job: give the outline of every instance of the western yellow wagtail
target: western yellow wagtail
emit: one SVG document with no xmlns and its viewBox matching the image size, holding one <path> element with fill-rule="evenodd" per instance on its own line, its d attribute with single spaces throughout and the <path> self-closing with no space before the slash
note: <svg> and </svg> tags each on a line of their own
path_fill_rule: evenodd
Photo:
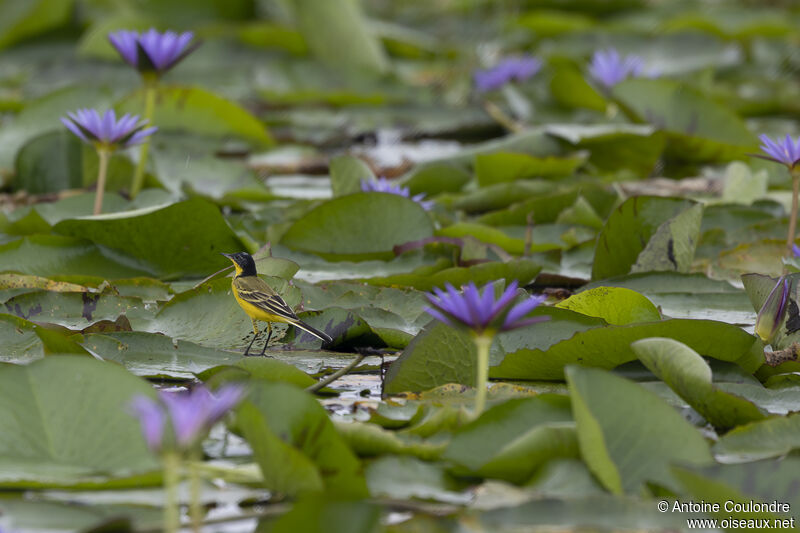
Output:
<svg viewBox="0 0 800 533">
<path fill-rule="evenodd" d="M 268 336 L 260 355 L 264 354 L 272 333 L 271 322 L 281 322 L 293 325 L 317 337 L 327 343 L 331 342 L 331 337 L 302 322 L 276 291 L 269 286 L 265 281 L 258 277 L 255 263 L 251 255 L 245 252 L 230 254 L 222 254 L 234 263 L 235 273 L 232 282 L 233 295 L 238 303 L 251 319 L 254 332 L 254 337 L 243 354 L 247 355 L 258 334 L 257 319 L 266 322 L 268 329 Z"/>
</svg>

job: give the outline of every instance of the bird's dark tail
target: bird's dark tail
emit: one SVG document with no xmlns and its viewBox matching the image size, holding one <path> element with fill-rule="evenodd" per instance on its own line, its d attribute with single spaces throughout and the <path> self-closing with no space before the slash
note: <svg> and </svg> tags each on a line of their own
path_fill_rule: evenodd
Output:
<svg viewBox="0 0 800 533">
<path fill-rule="evenodd" d="M 318 330 L 303 322 L 299 320 L 294 320 L 289 323 L 313 335 L 322 340 L 325 344 L 332 342 L 332 338 L 325 333 Z"/>
</svg>

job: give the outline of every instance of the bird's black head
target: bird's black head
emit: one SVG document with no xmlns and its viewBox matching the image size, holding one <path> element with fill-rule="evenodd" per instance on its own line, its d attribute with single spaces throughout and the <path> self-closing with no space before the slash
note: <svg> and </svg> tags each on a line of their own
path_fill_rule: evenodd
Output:
<svg viewBox="0 0 800 533">
<path fill-rule="evenodd" d="M 256 266 L 254 261 L 251 255 L 245 252 L 241 252 L 232 254 L 221 253 L 226 257 L 233 262 L 237 276 L 253 276 L 257 275 Z"/>
</svg>

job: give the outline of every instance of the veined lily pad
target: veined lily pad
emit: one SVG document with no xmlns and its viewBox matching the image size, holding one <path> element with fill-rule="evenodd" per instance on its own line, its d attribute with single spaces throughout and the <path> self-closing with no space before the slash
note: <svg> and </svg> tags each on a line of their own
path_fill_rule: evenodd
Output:
<svg viewBox="0 0 800 533">
<path fill-rule="evenodd" d="M 613 493 L 638 493 L 647 481 L 672 488 L 678 485 L 668 468 L 673 461 L 698 465 L 710 464 L 712 460 L 708 446 L 700 432 L 670 406 L 651 392 L 634 383 L 601 370 L 572 366 L 567 369 L 567 381 L 569 385 L 581 454 L 589 467 L 605 487 Z"/>
<path fill-rule="evenodd" d="M 424 209 L 413 200 L 389 193 L 366 193 L 360 192 L 327 201 L 309 212 L 291 226 L 283 236 L 281 243 L 290 248 L 317 254 L 331 260 L 343 260 L 390 259 L 393 255 L 393 247 L 408 242 L 431 237 L 433 226 Z"/>
<path fill-rule="evenodd" d="M 117 365 L 99 362 L 89 357 L 58 356 L 38 361 L 26 366 L 0 365 L 0 413 L 5 413 L 0 418 L 0 461 L 3 465 L 0 484 L 9 487 L 102 485 L 113 478 L 144 474 L 158 468 L 158 463 L 146 447 L 138 421 L 128 412 L 128 405 L 135 395 L 153 396 L 154 391 L 148 383 L 133 376 Z M 141 483 L 143 478 L 131 482 Z"/>
</svg>

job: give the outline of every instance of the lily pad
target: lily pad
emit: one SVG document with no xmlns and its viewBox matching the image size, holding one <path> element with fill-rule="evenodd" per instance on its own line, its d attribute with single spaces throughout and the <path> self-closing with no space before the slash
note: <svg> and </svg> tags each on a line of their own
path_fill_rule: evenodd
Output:
<svg viewBox="0 0 800 533">
<path fill-rule="evenodd" d="M 712 376 L 710 367 L 696 352 L 684 344 L 673 339 L 651 338 L 637 341 L 632 344 L 632 348 L 644 365 L 660 379 L 664 381 L 710 423 L 717 428 L 725 429 L 765 419 L 767 415 L 751 402 L 739 396 L 720 390 L 712 384 Z"/>
<path fill-rule="evenodd" d="M 13 315 L 0 314 L 0 339 L 3 347 L 0 353 L 0 362 L 28 362 L 32 359 L 41 357 L 43 353 L 43 345 L 36 332 L 36 324 Z"/>
<path fill-rule="evenodd" d="M 29 141 L 19 151 L 15 164 L 16 170 L 13 183 L 14 189 L 27 191 L 31 193 L 52 193 L 67 189 L 75 189 L 83 186 L 82 148 L 80 140 L 67 130 L 46 133 Z"/>
<path fill-rule="evenodd" d="M 194 375 L 212 367 L 222 364 L 233 364 L 241 360 L 242 356 L 237 353 L 226 352 L 202 346 L 191 342 L 174 340 L 166 336 L 138 331 L 94 333 L 85 336 L 81 343 L 84 348 L 106 360 L 118 362 L 132 373 L 143 377 L 154 378 L 193 379 Z"/>
<path fill-rule="evenodd" d="M 429 195 L 434 195 L 446 192 L 459 192 L 472 178 L 471 174 L 460 165 L 429 163 L 416 166 L 403 180 L 403 185 L 409 187 L 410 194 L 414 195 L 422 193 Z"/>
<path fill-rule="evenodd" d="M 740 508 L 720 506 L 719 511 L 710 513 L 719 519 L 746 520 L 738 523 L 742 528 L 757 528 L 763 524 L 755 519 L 768 519 L 773 524 L 774 530 L 792 528 L 797 519 L 797 511 L 800 501 L 796 488 L 794 472 L 800 467 L 800 460 L 795 457 L 788 457 L 781 460 L 767 460 L 735 465 L 683 466 L 675 466 L 672 470 L 674 477 L 678 479 L 683 488 L 694 498 L 710 502 L 728 502 L 741 504 Z M 787 513 L 771 511 L 767 508 L 763 511 L 753 510 L 751 502 L 779 502 L 788 506 Z M 781 519 L 779 525 L 771 521 L 775 519 Z"/>
<path fill-rule="evenodd" d="M 562 124 L 548 126 L 548 132 L 569 142 L 578 150 L 589 150 L 588 162 L 603 171 L 617 171 L 629 169 L 639 177 L 651 174 L 663 152 L 665 144 L 664 135 L 651 126 L 646 125 L 621 123 L 623 124 Z M 606 100 L 601 101 L 602 106 L 601 110 L 605 110 L 607 106 Z"/>
<path fill-rule="evenodd" d="M 569 385 L 581 454 L 593 473 L 609 491 L 616 494 L 641 492 L 645 483 L 651 482 L 673 489 L 678 486 L 669 469 L 671 463 L 703 465 L 713 462 L 708 446 L 701 433 L 658 396 L 634 383 L 601 370 L 571 366 L 565 371 Z"/>
<path fill-rule="evenodd" d="M 74 1 L 69 0 L 65 1 L 53 0 L 36 0 L 20 4 L 10 4 L 4 7 L 4 17 L 3 22 L 0 26 L 0 50 L 18 41 L 56 28 L 68 21 Z"/>
<path fill-rule="evenodd" d="M 330 260 L 350 260 L 391 259 L 394 246 L 429 237 L 433 234 L 433 226 L 427 214 L 419 204 L 402 196 L 386 193 L 364 193 L 360 192 L 326 201 L 295 222 L 283 236 L 281 243 L 289 248 L 317 254 Z"/>
<path fill-rule="evenodd" d="M 563 210 L 573 205 L 577 199 L 579 191 L 577 189 L 564 192 L 555 192 L 548 194 L 538 194 L 529 199 L 522 199 L 519 194 L 513 194 L 513 200 L 509 202 L 510 206 L 504 209 L 497 209 L 478 218 L 478 222 L 494 226 L 527 225 L 531 222 L 542 223 L 555 222 Z"/>
<path fill-rule="evenodd" d="M 132 523 L 137 527 L 158 529 L 163 521 L 163 510 L 153 505 L 139 505 L 127 503 L 104 503 L 94 502 L 90 505 L 78 504 L 73 501 L 50 501 L 43 499 L 32 500 L 12 498 L 3 498 L 0 502 L 0 510 L 5 518 L 8 518 L 16 530 L 61 532 L 68 531 L 95 531 L 94 528 L 111 527 L 127 527 Z"/>
<path fill-rule="evenodd" d="M 277 359 L 257 357 L 246 357 L 227 364 L 206 369 L 198 374 L 199 378 L 208 383 L 216 384 L 227 381 L 242 381 L 250 379 L 289 383 L 305 389 L 317 382 L 306 373 L 291 365 Z"/>
<path fill-rule="evenodd" d="M 98 246 L 87 240 L 55 235 L 35 235 L 28 237 L 24 237 L 0 246 L 0 270 L 7 272 L 12 271 L 19 271 L 20 266 L 24 264 L 24 274 L 48 277 L 68 275 L 90 275 L 112 279 L 133 277 L 148 274 L 148 271 L 140 267 L 130 265 L 107 256 Z"/>
<path fill-rule="evenodd" d="M 372 495 L 400 499 L 408 499 L 431 500 L 448 503 L 459 504 L 467 504 L 472 497 L 468 492 L 458 490 L 460 485 L 447 474 L 441 466 L 410 457 L 386 456 L 373 461 L 366 467 L 365 475 Z"/>
<path fill-rule="evenodd" d="M 119 316 L 127 314 L 145 316 L 147 313 L 142 307 L 141 301 L 134 298 L 126 298 L 114 295 L 83 291 L 78 293 L 64 292 L 36 291 L 19 295 L 7 300 L 4 304 L 6 312 L 29 320 L 57 324 L 75 330 L 81 330 L 99 321 L 106 320 L 115 321 Z"/>
<path fill-rule="evenodd" d="M 376 424 L 356 422 L 336 423 L 337 430 L 354 452 L 363 457 L 373 457 L 386 454 L 401 455 L 411 455 L 429 461 L 438 459 L 447 444 L 425 441 L 413 435 L 404 435 L 397 432 L 384 429 Z"/>
<path fill-rule="evenodd" d="M 302 0 L 288 6 L 299 30 L 312 53 L 321 61 L 351 73 L 356 72 L 384 73 L 388 67 L 388 59 L 381 44 L 371 30 L 361 12 L 360 6 L 356 4 L 332 5 L 325 0 Z"/>
<path fill-rule="evenodd" d="M 567 397 L 555 395 L 542 395 L 535 398 L 509 400 L 486 411 L 478 419 L 458 430 L 454 435 L 443 455 L 444 459 L 454 462 L 457 466 L 454 471 L 458 473 L 501 479 L 516 483 L 526 482 L 547 461 L 559 458 L 578 457 L 577 439 Z"/>
<path fill-rule="evenodd" d="M 438 236 L 458 238 L 472 237 L 484 243 L 495 245 L 512 254 L 521 255 L 525 253 L 526 249 L 526 243 L 523 239 L 511 237 L 502 230 L 481 224 L 466 222 L 458 222 L 436 232 Z M 534 252 L 545 251 L 553 249 L 553 245 L 543 245 L 532 243 L 530 245 L 530 251 Z"/>
<path fill-rule="evenodd" d="M 507 505 L 479 514 L 479 523 L 487 530 L 497 531 L 504 528 L 527 529 L 534 527 L 576 530 L 598 528 L 609 530 L 624 529 L 628 530 L 645 529 L 652 531 L 681 529 L 686 523 L 685 517 L 677 513 L 661 513 L 656 510 L 654 501 L 650 499 L 622 498 L 605 494 L 596 494 L 579 497 L 538 499 L 516 505 Z"/>
<path fill-rule="evenodd" d="M 353 497 L 364 497 L 367 493 L 367 487 L 358 460 L 341 437 L 337 433 L 326 413 L 313 396 L 288 384 L 259 382 L 251 386 L 247 401 L 237 409 L 235 425 L 245 436 L 262 471 L 265 487 L 271 490 L 294 495 L 328 490 Z"/>
<path fill-rule="evenodd" d="M 291 509 L 273 522 L 269 530 L 270 533 L 294 533 L 300 531 L 311 533 L 371 533 L 379 529 L 381 517 L 381 508 L 374 504 L 365 501 L 349 500 L 345 498 L 332 499 L 328 497 L 317 495 L 312 495 L 301 498 L 293 504 Z"/>
<path fill-rule="evenodd" d="M 334 196 L 343 196 L 361 191 L 361 183 L 374 181 L 375 177 L 369 166 L 360 159 L 352 156 L 339 156 L 332 159 L 330 163 L 331 186 Z"/>
<path fill-rule="evenodd" d="M 680 199 L 641 196 L 629 199 L 612 213 L 598 238 L 592 272 L 592 279 L 601 279 L 636 272 L 668 270 L 686 272 L 691 265 L 699 235 L 702 207 L 689 201 Z"/>
<path fill-rule="evenodd" d="M 633 341 L 651 337 L 667 337 L 683 342 L 702 355 L 721 360 L 735 363 L 748 372 L 753 372 L 763 363 L 763 345 L 759 339 L 730 324 L 706 320 L 672 319 L 659 322 L 595 328 L 577 333 L 572 337 L 546 349 L 523 349 L 506 355 L 501 364 L 490 369 L 490 376 L 503 379 L 563 380 L 565 366 L 573 364 L 610 369 L 637 358 L 630 345 Z"/>
<path fill-rule="evenodd" d="M 431 318 L 423 311 L 430 305 L 422 292 L 406 288 L 383 287 L 354 282 L 342 281 L 313 284 L 297 281 L 295 285 L 303 291 L 303 308 L 310 310 L 334 307 L 351 310 L 374 329 L 396 329 L 414 336 Z"/>
<path fill-rule="evenodd" d="M 233 162 L 209 155 L 201 148 L 183 143 L 172 143 L 166 146 L 153 145 L 150 152 L 157 176 L 157 181 L 176 196 L 188 191 L 218 203 L 238 206 L 245 202 L 272 200 L 274 196 L 257 176 L 253 170 L 238 162 Z M 132 171 L 127 174 L 129 180 Z"/>
<path fill-rule="evenodd" d="M 571 310 L 580 313 L 601 318 L 610 324 L 622 325 L 640 322 L 653 322 L 661 319 L 660 313 L 653 303 L 642 295 L 632 290 L 618 287 L 596 287 L 576 294 L 557 304 L 557 307 Z"/>
<path fill-rule="evenodd" d="M 586 81 L 583 75 L 574 68 L 570 66 L 564 66 L 556 71 L 550 81 L 550 90 L 555 100 L 560 104 L 566 107 L 577 107 L 591 109 L 597 111 L 604 112 L 609 104 L 606 99 Z"/>
<path fill-rule="evenodd" d="M 513 181 L 520 179 L 539 177 L 561 177 L 570 175 L 584 163 L 585 158 L 580 156 L 564 157 L 536 157 L 521 153 L 509 153 L 497 152 L 497 153 L 477 155 L 475 159 L 475 172 L 477 180 L 480 186 Z"/>
<path fill-rule="evenodd" d="M 158 467 L 158 463 L 146 447 L 138 421 L 128 411 L 128 405 L 135 395 L 153 396 L 154 392 L 151 386 L 116 365 L 99 362 L 87 357 L 61 356 L 36 361 L 26 366 L 0 365 L 0 412 L 7 414 L 0 419 L 0 454 L 2 461 L 1 485 L 11 487 L 102 485 L 107 480 L 150 472 Z"/>
<path fill-rule="evenodd" d="M 679 82 L 663 79 L 629 79 L 614 87 L 612 94 L 639 118 L 665 130 L 673 147 L 671 153 L 672 157 L 693 161 L 725 161 L 741 157 L 749 150 L 754 148 L 756 139 L 743 122 L 733 111 L 709 99 L 698 91 Z"/>
<path fill-rule="evenodd" d="M 651 272 L 632 274 L 612 278 L 587 284 L 582 290 L 605 286 L 630 288 L 644 295 L 659 308 L 664 316 L 676 318 L 710 319 L 737 324 L 751 323 L 756 318 L 746 294 L 726 281 L 709 279 L 703 274 L 692 274 L 673 272 Z"/>
<path fill-rule="evenodd" d="M 204 276 L 226 265 L 228 261 L 219 253 L 236 251 L 242 248 L 240 242 L 214 205 L 201 199 L 193 199 L 167 206 L 147 208 L 121 213 L 64 220 L 54 226 L 54 231 L 63 235 L 88 239 L 103 247 L 122 261 L 132 263 L 154 275 L 166 278 L 182 276 Z"/>
<path fill-rule="evenodd" d="M 796 449 L 800 448 L 800 414 L 791 414 L 784 417 L 776 417 L 739 426 L 733 429 L 721 437 L 714 447 L 713 451 L 718 461 L 726 463 L 745 462 L 784 456 Z"/>
<path fill-rule="evenodd" d="M 514 259 L 507 262 L 488 262 L 466 267 L 457 267 L 439 268 L 428 266 L 423 266 L 408 274 L 396 274 L 383 277 L 369 278 L 362 280 L 372 285 L 413 287 L 418 290 L 427 291 L 437 287 L 444 287 L 445 282 L 457 287 L 464 285 L 471 281 L 480 286 L 491 281 L 503 279 L 509 282 L 516 280 L 522 285 L 530 283 L 540 271 L 542 267 L 536 262 L 526 259 Z"/>
<path fill-rule="evenodd" d="M 164 86 L 157 91 L 153 121 L 161 130 L 187 130 L 193 133 L 219 137 L 234 136 L 250 141 L 257 146 L 269 146 L 273 141 L 265 126 L 245 109 L 237 104 L 207 90 L 197 87 Z M 139 90 L 116 105 L 117 112 L 139 114 L 144 107 L 144 90 Z"/>
</svg>

